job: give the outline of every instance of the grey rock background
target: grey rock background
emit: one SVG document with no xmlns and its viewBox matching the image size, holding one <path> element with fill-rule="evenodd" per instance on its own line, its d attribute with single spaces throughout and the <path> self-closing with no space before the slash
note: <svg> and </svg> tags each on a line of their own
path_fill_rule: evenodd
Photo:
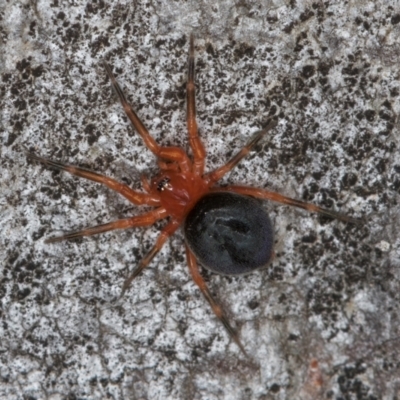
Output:
<svg viewBox="0 0 400 400">
<path fill-rule="evenodd" d="M 400 273 L 399 209 L 400 11 L 398 1 L 343 2 L 323 1 L 101 1 L 26 1 L 4 1 L 0 7 L 1 143 L 0 399 L 399 399 L 400 395 Z M 187 147 L 185 119 L 185 87 L 189 33 L 196 35 L 198 122 L 208 154 L 207 170 L 220 166 L 274 115 L 280 124 L 248 158 L 222 182 L 263 187 L 365 219 L 361 226 L 348 225 L 284 206 L 266 203 L 276 228 L 276 257 L 269 269 L 232 279 L 203 272 L 211 289 L 227 311 L 253 361 L 246 360 L 230 340 L 188 275 L 180 233 L 176 234 L 120 302 L 114 303 L 125 277 L 152 244 L 162 224 L 146 229 L 114 232 L 82 240 L 50 245 L 43 244 L 46 237 L 142 212 L 117 195 L 96 184 L 52 171 L 25 159 L 24 146 L 44 156 L 93 169 L 140 188 L 140 174 L 154 175 L 158 165 L 129 125 L 99 62 L 104 58 L 111 64 L 131 103 L 159 143 Z"/>
</svg>

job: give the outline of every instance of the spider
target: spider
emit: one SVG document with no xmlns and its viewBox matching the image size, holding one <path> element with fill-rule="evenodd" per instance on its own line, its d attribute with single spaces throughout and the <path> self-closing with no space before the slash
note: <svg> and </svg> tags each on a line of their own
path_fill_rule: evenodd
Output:
<svg viewBox="0 0 400 400">
<path fill-rule="evenodd" d="M 134 280 L 151 261 L 174 232 L 183 225 L 187 263 L 193 279 L 232 339 L 246 356 L 247 354 L 236 332 L 221 307 L 212 296 L 198 268 L 198 262 L 204 267 L 216 273 L 227 275 L 245 274 L 267 266 L 273 258 L 273 228 L 268 215 L 257 199 L 268 200 L 304 209 L 346 222 L 358 223 L 359 221 L 346 215 L 260 188 L 237 186 L 217 187 L 216 183 L 239 163 L 263 137 L 267 132 L 276 127 L 277 122 L 271 119 L 265 128 L 255 133 L 248 143 L 224 165 L 208 173 L 204 172 L 206 152 L 198 134 L 195 101 L 195 64 L 193 35 L 191 35 L 189 48 L 187 94 L 187 127 L 192 158 L 181 148 L 159 146 L 128 103 L 108 64 L 104 62 L 106 72 L 130 122 L 142 138 L 147 148 L 156 156 L 161 171 L 150 181 L 142 175 L 141 180 L 144 191 L 140 192 L 111 178 L 92 171 L 46 159 L 29 152 L 27 157 L 54 169 L 64 171 L 76 176 L 100 183 L 117 192 L 136 205 L 147 205 L 155 208 L 143 214 L 103 224 L 78 231 L 47 239 L 45 243 L 52 243 L 94 235 L 114 230 L 150 226 L 159 220 L 169 217 L 169 221 L 161 231 L 154 245 L 126 279 L 122 287 L 121 297 Z"/>
</svg>

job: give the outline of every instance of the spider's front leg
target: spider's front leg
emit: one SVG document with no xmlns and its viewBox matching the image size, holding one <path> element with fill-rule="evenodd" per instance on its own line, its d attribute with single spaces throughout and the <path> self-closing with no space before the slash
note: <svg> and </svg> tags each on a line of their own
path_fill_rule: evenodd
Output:
<svg viewBox="0 0 400 400">
<path fill-rule="evenodd" d="M 136 205 L 143 205 L 158 206 L 160 202 L 158 197 L 147 193 L 136 192 L 128 186 L 115 180 L 115 179 L 105 176 L 89 170 L 74 166 L 61 163 L 41 157 L 31 152 L 26 151 L 28 158 L 39 162 L 48 167 L 58 170 L 64 171 L 76 176 L 100 183 L 117 192 Z"/>
<path fill-rule="evenodd" d="M 252 149 L 264 136 L 268 132 L 272 129 L 276 127 L 277 122 L 273 120 L 268 123 L 267 127 L 255 133 L 255 134 L 243 148 L 229 160 L 226 164 L 207 174 L 206 178 L 211 184 L 215 183 L 219 180 L 226 174 L 230 171 L 244 158 L 249 154 Z"/>
<path fill-rule="evenodd" d="M 187 92 L 187 126 L 189 137 L 189 142 L 193 152 L 193 173 L 197 176 L 202 176 L 204 172 L 205 159 L 206 153 L 203 145 L 198 134 L 198 129 L 196 119 L 195 90 L 195 69 L 194 46 L 194 39 L 192 34 L 190 37 L 190 45 L 188 67 L 188 80 L 186 88 Z"/>
<path fill-rule="evenodd" d="M 150 134 L 148 130 L 129 104 L 121 88 L 113 74 L 111 69 L 107 63 L 103 61 L 104 66 L 114 89 L 117 94 L 127 116 L 135 129 L 143 139 L 146 146 L 157 158 L 171 162 L 177 162 L 182 172 L 187 172 L 191 171 L 192 166 L 188 156 L 182 148 L 176 147 L 165 147 L 159 146 L 155 140 Z"/>
</svg>

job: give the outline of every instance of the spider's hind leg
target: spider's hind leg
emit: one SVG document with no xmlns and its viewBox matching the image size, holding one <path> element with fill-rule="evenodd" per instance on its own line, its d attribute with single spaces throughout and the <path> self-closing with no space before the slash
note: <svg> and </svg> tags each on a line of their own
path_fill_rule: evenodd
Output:
<svg viewBox="0 0 400 400">
<path fill-rule="evenodd" d="M 193 279 L 199 288 L 210 305 L 213 311 L 217 317 L 222 323 L 227 331 L 229 335 L 237 345 L 245 356 L 249 359 L 249 356 L 243 346 L 239 338 L 237 333 L 230 324 L 228 319 L 224 313 L 220 305 L 215 301 L 210 292 L 205 282 L 198 269 L 196 258 L 189 248 L 186 246 L 186 252 L 188 265 Z"/>
<path fill-rule="evenodd" d="M 287 205 L 301 208 L 310 212 L 314 212 L 331 218 L 340 220 L 341 221 L 359 225 L 364 223 L 363 219 L 354 218 L 335 211 L 322 208 L 314 204 L 295 199 L 281 195 L 281 194 L 263 189 L 241 186 L 229 186 L 222 188 L 217 188 L 213 191 L 227 191 L 258 198 L 264 200 L 268 200 Z"/>
</svg>

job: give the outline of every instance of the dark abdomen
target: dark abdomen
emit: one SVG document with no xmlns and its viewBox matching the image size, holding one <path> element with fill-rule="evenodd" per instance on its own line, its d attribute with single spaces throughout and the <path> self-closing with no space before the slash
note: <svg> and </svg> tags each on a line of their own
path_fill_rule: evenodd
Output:
<svg viewBox="0 0 400 400">
<path fill-rule="evenodd" d="M 208 194 L 201 198 L 187 216 L 184 225 L 184 232 L 186 242 L 202 266 L 219 274 L 231 275 L 244 274 L 265 266 L 271 261 L 273 250 L 273 230 L 271 222 L 266 212 L 257 200 L 253 198 L 228 192 L 217 192 Z"/>
</svg>

